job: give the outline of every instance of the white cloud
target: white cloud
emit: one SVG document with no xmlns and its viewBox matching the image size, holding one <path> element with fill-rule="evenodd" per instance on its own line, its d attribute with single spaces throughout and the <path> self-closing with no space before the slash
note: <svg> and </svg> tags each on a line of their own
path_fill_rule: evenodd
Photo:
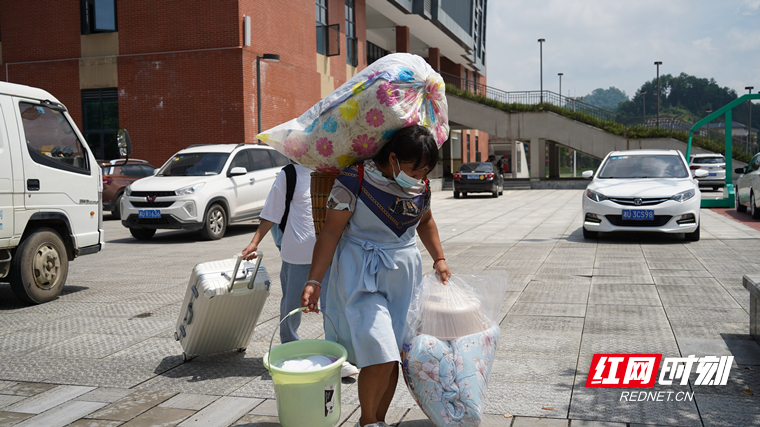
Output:
<svg viewBox="0 0 760 427">
<path fill-rule="evenodd" d="M 712 46 L 712 38 L 706 36 L 705 38 L 693 41 L 692 44 L 696 49 L 710 54 L 717 53 L 718 49 Z"/>
</svg>

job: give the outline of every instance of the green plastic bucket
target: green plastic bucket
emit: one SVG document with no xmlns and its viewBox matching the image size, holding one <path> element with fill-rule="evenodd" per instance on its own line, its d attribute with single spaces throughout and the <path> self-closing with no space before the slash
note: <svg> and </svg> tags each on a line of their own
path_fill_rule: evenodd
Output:
<svg viewBox="0 0 760 427">
<path fill-rule="evenodd" d="M 341 368 L 348 355 L 346 349 L 340 344 L 324 340 L 299 340 L 280 345 L 272 349 L 270 340 L 270 351 L 263 356 L 263 364 L 268 369 L 273 381 L 280 424 L 284 427 L 333 427 L 339 422 L 341 410 Z M 304 358 L 315 355 L 322 355 L 339 359 L 326 367 L 316 370 L 302 372 L 284 370 L 271 364 L 279 361 Z M 290 312 L 280 323 L 295 313 L 305 310 L 305 306 Z"/>
</svg>

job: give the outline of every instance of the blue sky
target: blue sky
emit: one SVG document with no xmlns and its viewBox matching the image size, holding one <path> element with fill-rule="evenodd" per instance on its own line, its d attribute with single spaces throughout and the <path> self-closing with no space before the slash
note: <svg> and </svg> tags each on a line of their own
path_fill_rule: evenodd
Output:
<svg viewBox="0 0 760 427">
<path fill-rule="evenodd" d="M 508 91 L 537 90 L 540 84 L 539 38 L 543 38 L 543 67 L 544 89 L 558 92 L 559 79 L 557 74 L 562 71 L 562 95 L 583 96 L 598 88 L 618 87 L 630 97 L 643 83 L 656 77 L 655 61 L 663 61 L 659 73 L 677 75 L 682 72 L 702 78 L 714 78 L 721 87 L 727 86 L 740 94 L 747 93 L 744 86 L 755 86 L 753 93 L 760 90 L 760 0 L 631 0 L 554 0 L 542 1 L 510 0 L 490 0 L 487 6 L 487 85 Z"/>
</svg>

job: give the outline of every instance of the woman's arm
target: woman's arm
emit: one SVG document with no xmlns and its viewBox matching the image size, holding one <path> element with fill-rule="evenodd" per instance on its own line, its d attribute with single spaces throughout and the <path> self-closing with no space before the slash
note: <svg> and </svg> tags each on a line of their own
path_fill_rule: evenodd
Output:
<svg viewBox="0 0 760 427">
<path fill-rule="evenodd" d="M 446 283 L 451 274 L 444 258 L 443 250 L 441 245 L 437 227 L 432 215 L 432 210 L 428 210 L 422 217 L 418 226 L 417 231 L 426 249 L 434 261 L 434 268 L 441 278 L 444 283 Z"/>
<path fill-rule="evenodd" d="M 352 211 L 327 209 L 325 222 L 316 243 L 314 247 L 312 261 L 308 277 L 309 283 L 306 284 L 302 293 L 302 306 L 306 306 L 309 308 L 305 312 L 318 311 L 318 301 L 320 293 L 321 285 L 316 285 L 313 281 L 319 282 L 323 279 L 330 265 L 339 241 L 348 222 L 352 215 Z"/>
</svg>

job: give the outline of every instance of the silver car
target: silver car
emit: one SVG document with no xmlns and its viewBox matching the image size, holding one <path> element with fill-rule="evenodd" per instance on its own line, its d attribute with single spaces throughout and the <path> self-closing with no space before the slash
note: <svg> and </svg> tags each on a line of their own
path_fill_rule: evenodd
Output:
<svg viewBox="0 0 760 427">
<path fill-rule="evenodd" d="M 724 156 L 719 154 L 695 154 L 690 156 L 689 166 L 693 177 L 697 169 L 705 170 L 708 173 L 706 177 L 697 178 L 700 186 L 712 187 L 713 190 L 717 190 L 725 186 L 725 169 L 726 165 Z"/>
<path fill-rule="evenodd" d="M 746 212 L 749 206 L 751 214 L 754 219 L 760 219 L 760 206 L 757 205 L 760 203 L 760 154 L 755 155 L 746 168 L 738 168 L 734 171 L 740 175 L 735 184 L 735 196 L 736 210 L 739 212 Z"/>
</svg>

